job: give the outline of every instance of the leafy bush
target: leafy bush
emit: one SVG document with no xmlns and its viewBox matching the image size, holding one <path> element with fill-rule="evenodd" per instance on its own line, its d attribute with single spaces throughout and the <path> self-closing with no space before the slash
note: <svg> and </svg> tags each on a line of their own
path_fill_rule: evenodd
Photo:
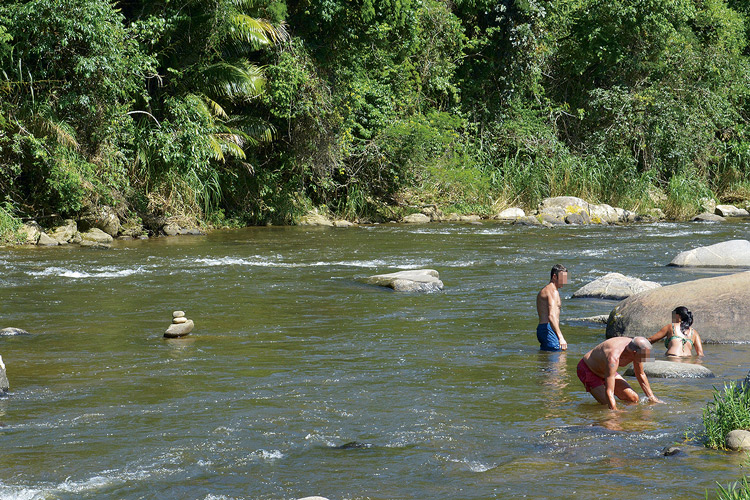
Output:
<svg viewBox="0 0 750 500">
<path fill-rule="evenodd" d="M 726 436 L 733 430 L 740 429 L 750 429 L 750 390 L 743 390 L 741 384 L 730 383 L 724 386 L 724 390 L 720 391 L 714 388 L 713 395 L 713 401 L 708 403 L 703 412 L 704 442 L 707 447 L 718 449 L 725 449 Z"/>
</svg>

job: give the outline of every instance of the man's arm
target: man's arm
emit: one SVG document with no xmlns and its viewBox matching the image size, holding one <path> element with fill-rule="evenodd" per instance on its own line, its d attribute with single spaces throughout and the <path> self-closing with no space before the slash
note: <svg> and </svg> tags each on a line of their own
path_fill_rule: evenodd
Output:
<svg viewBox="0 0 750 500">
<path fill-rule="evenodd" d="M 561 331 L 559 324 L 560 306 L 554 299 L 555 294 L 547 293 L 547 305 L 549 312 L 548 314 L 549 318 L 549 322 L 557 336 L 562 350 L 567 350 L 567 343 Z"/>
<path fill-rule="evenodd" d="M 634 373 L 637 379 L 639 384 L 647 397 L 648 397 L 649 401 L 657 403 L 663 403 L 654 394 L 651 389 L 641 361 L 635 360 L 634 359 L 633 364 Z"/>
<path fill-rule="evenodd" d="M 608 404 L 609 409 L 613 410 L 617 409 L 614 395 L 617 372 L 617 368 L 619 367 L 619 360 L 611 356 L 607 356 L 607 376 L 605 379 L 605 387 Z"/>
</svg>

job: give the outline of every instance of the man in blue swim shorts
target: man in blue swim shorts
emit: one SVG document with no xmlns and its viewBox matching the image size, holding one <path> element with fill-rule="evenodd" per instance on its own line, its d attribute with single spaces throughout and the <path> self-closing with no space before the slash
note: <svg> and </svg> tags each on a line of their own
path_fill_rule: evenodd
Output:
<svg viewBox="0 0 750 500">
<path fill-rule="evenodd" d="M 559 326 L 559 322 L 561 307 L 561 299 L 558 291 L 563 285 L 567 283 L 567 268 L 557 263 L 552 269 L 550 275 L 550 282 L 541 290 L 537 296 L 536 302 L 539 319 L 539 324 L 537 328 L 537 338 L 540 343 L 540 349 L 547 351 L 558 351 L 567 349 L 567 344 Z"/>
</svg>

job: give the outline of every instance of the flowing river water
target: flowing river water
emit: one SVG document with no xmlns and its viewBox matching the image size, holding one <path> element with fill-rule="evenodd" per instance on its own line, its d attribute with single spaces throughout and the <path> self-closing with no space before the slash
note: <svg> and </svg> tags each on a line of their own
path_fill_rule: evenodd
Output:
<svg viewBox="0 0 750 500">
<path fill-rule="evenodd" d="M 313 494 L 338 499 L 613 498 L 698 499 L 741 477 L 748 457 L 705 449 L 700 445 L 701 413 L 717 385 L 744 378 L 750 368 L 750 345 L 706 345 L 704 362 L 718 377 L 700 380 L 651 379 L 651 386 L 664 405 L 638 404 L 613 413 L 596 404 L 579 383 L 574 369 L 582 354 L 604 339 L 604 326 L 568 320 L 609 312 L 617 302 L 569 298 L 576 289 L 610 271 L 668 284 L 722 273 L 716 270 L 689 270 L 665 266 L 681 250 L 732 239 L 747 239 L 750 222 L 537 228 L 495 224 L 380 225 L 345 228 L 268 227 L 216 232 L 205 236 L 115 242 L 111 250 L 67 248 L 0 249 L 1 327 L 25 328 L 33 335 L 0 338 L 11 390 L 0 402 L 0 499 L 293 499 Z M 563 289 L 563 330 L 571 348 L 565 354 L 540 353 L 536 339 L 535 295 L 548 281 L 552 264 L 566 264 L 570 282 Z M 402 294 L 360 283 L 360 277 L 415 268 L 436 268 L 445 284 L 443 293 Z M 190 337 L 172 340 L 162 338 L 174 310 L 184 310 L 196 326 Z M 683 453 L 664 457 L 663 448 L 678 444 Z M 336 448 L 355 440 L 361 447 Z"/>
</svg>

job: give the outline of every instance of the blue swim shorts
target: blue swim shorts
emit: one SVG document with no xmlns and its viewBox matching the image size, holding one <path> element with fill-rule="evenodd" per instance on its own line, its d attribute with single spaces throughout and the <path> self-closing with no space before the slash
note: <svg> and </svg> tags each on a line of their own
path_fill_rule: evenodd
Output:
<svg viewBox="0 0 750 500">
<path fill-rule="evenodd" d="M 543 324 L 539 324 L 537 328 L 537 338 L 540 344 L 540 349 L 547 351 L 562 351 L 558 337 L 549 323 L 545 323 Z"/>
</svg>

